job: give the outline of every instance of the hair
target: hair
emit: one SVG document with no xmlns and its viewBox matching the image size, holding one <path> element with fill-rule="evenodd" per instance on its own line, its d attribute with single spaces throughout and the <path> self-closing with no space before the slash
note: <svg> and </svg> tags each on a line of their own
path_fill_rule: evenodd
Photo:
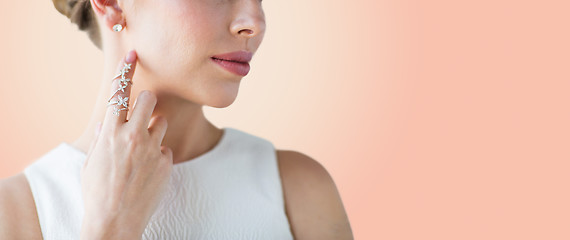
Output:
<svg viewBox="0 0 570 240">
<path fill-rule="evenodd" d="M 95 14 L 90 3 L 90 0 L 52 0 L 55 7 L 59 12 L 69 18 L 71 22 L 78 26 L 79 30 L 87 32 L 89 39 L 94 43 L 97 48 L 101 49 L 101 38 Z"/>
</svg>

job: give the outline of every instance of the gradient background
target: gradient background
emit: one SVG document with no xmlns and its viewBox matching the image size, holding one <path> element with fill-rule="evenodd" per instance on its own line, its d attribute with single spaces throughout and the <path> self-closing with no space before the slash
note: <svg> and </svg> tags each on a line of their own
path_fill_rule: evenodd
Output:
<svg viewBox="0 0 570 240">
<path fill-rule="evenodd" d="M 244 78 L 236 102 L 226 109 L 206 108 L 207 116 L 219 127 L 234 127 L 270 140 L 279 148 L 301 151 L 321 162 L 333 176 L 342 196 L 356 239 L 570 239 L 570 145 L 569 112 L 570 66 L 569 1 L 536 1 L 367 0 L 349 1 L 313 0 L 264 0 L 267 28 L 264 41 L 254 58 L 250 74 Z M 83 131 L 91 112 L 102 69 L 102 55 L 77 28 L 56 11 L 49 0 L 1 1 L 0 27 L 2 34 L 0 41 L 0 100 L 2 112 L 0 179 L 16 174 L 33 161 L 63 141 L 72 141 Z"/>
</svg>

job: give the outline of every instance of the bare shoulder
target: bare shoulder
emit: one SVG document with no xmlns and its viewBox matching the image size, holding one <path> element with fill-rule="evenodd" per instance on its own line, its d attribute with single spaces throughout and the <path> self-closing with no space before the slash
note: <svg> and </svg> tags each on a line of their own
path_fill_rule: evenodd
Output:
<svg viewBox="0 0 570 240">
<path fill-rule="evenodd" d="M 326 169 L 317 161 L 310 157 L 302 153 L 288 150 L 276 150 L 277 157 L 283 188 L 286 212 L 289 219 L 293 234 L 297 240 L 310 239 L 353 239 L 351 227 L 339 193 L 333 179 Z"/>
<path fill-rule="evenodd" d="M 24 174 L 21 173 L 5 179 L 0 179 L 0 235 L 2 239 L 42 239 L 41 231 L 34 201 L 28 182 Z"/>
</svg>

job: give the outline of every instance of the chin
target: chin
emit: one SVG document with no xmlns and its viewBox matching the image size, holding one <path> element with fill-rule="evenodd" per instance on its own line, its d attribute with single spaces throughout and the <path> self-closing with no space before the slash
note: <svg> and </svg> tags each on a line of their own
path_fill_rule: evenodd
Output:
<svg viewBox="0 0 570 240">
<path fill-rule="evenodd" d="M 238 91 L 238 89 L 236 88 L 232 88 L 228 89 L 225 89 L 226 91 L 219 92 L 218 94 L 210 94 L 211 98 L 210 98 L 202 105 L 205 105 L 216 108 L 225 108 L 229 106 L 234 103 L 237 97 Z"/>
</svg>

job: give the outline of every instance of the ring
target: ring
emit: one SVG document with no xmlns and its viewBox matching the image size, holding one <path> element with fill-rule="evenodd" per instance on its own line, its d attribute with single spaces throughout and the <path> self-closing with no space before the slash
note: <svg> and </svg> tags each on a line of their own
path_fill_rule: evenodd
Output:
<svg viewBox="0 0 570 240">
<path fill-rule="evenodd" d="M 130 82 L 132 86 L 133 82 L 130 79 L 125 77 L 126 73 L 128 73 L 131 68 L 131 64 L 124 63 L 123 67 L 119 72 L 112 80 L 114 80 L 119 77 L 121 77 L 120 81 L 119 82 L 119 87 L 112 95 L 107 102 L 108 102 L 108 106 L 115 105 L 114 108 L 113 114 L 118 116 L 120 111 L 124 110 L 128 111 L 128 101 L 129 97 L 122 98 L 119 94 L 118 97 L 118 101 L 111 101 L 113 98 L 119 91 L 124 92 L 129 82 Z M 122 106 L 122 108 L 118 108 L 118 106 Z"/>
</svg>

